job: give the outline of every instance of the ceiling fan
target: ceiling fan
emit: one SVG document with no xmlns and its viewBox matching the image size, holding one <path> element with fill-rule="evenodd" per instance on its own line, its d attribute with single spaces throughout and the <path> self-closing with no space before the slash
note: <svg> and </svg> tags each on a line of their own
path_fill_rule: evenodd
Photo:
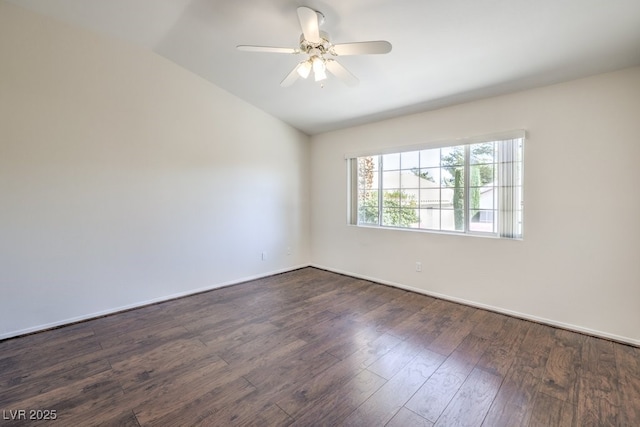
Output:
<svg viewBox="0 0 640 427">
<path fill-rule="evenodd" d="M 307 79 L 313 70 L 314 80 L 320 83 L 327 78 L 327 71 L 334 75 L 350 86 L 356 86 L 359 81 L 354 75 L 332 57 L 351 55 L 372 54 L 384 54 L 391 51 L 392 45 L 387 41 L 373 41 L 332 44 L 329 35 L 318 28 L 324 23 L 324 16 L 321 12 L 302 6 L 297 8 L 297 13 L 302 31 L 299 46 L 294 48 L 247 45 L 238 45 L 237 49 L 244 51 L 273 53 L 306 54 L 307 58 L 299 63 L 279 84 L 283 87 L 291 86 L 299 77 Z"/>
</svg>

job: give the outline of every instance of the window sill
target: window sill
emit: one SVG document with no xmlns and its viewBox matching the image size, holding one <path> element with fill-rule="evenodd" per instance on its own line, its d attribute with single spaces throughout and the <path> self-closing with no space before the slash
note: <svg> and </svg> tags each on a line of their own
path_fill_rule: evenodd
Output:
<svg viewBox="0 0 640 427">
<path fill-rule="evenodd" d="M 490 233 L 459 232 L 451 231 L 434 230 L 413 228 L 408 228 L 385 226 L 381 226 L 358 224 L 345 224 L 349 227 L 352 227 L 365 229 L 388 230 L 392 231 L 409 232 L 452 236 L 481 238 L 497 240 L 514 241 L 522 241 L 523 237 L 513 238 L 508 238 L 500 237 L 496 234 Z"/>
</svg>

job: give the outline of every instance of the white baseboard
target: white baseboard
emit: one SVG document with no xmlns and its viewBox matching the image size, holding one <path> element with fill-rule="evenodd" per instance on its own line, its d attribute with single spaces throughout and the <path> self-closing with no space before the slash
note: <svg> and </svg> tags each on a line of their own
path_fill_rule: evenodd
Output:
<svg viewBox="0 0 640 427">
<path fill-rule="evenodd" d="M 413 287 L 390 281 L 328 267 L 316 264 L 311 264 L 312 267 L 332 272 L 357 278 L 394 287 L 422 294 L 449 301 L 514 317 L 576 332 L 592 336 L 635 346 L 640 348 L 640 340 L 630 338 L 588 328 L 531 315 L 472 301 Z"/>
<path fill-rule="evenodd" d="M 304 264 L 287 268 L 241 278 L 211 285 L 196 289 L 160 297 L 123 306 L 115 307 L 110 309 L 65 319 L 58 321 L 0 334 L 0 340 L 11 338 L 34 333 L 71 324 L 101 317 L 146 306 L 192 295 L 234 285 L 283 273 L 311 266 L 308 264 Z"/>
<path fill-rule="evenodd" d="M 377 278 L 315 264 L 304 264 L 287 268 L 241 278 L 179 293 L 173 294 L 110 309 L 58 321 L 0 334 L 0 340 L 21 336 L 109 315 L 125 311 L 213 290 L 292 271 L 307 267 L 312 267 L 373 282 L 398 288 L 457 303 L 543 324 L 635 346 L 640 348 L 640 340 L 630 338 L 579 326 L 506 309 L 425 290 Z"/>
</svg>

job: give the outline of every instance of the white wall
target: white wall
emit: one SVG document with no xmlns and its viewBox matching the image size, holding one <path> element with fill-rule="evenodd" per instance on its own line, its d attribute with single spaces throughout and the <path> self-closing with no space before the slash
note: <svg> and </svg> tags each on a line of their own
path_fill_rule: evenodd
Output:
<svg viewBox="0 0 640 427">
<path fill-rule="evenodd" d="M 315 262 L 316 265 L 640 344 L 640 201 L 638 160 L 640 156 L 640 68 L 636 68 L 331 133 L 309 138 L 196 76 L 147 51 L 54 22 L 0 1 L 0 339 L 90 316 Z M 364 148 L 398 146 L 478 135 L 519 128 L 527 129 L 525 241 L 508 241 L 430 233 L 359 228 L 346 225 L 346 176 L 344 154 Z M 416 260 L 424 263 L 423 273 L 413 271 Z M 268 253 L 267 261 L 259 260 L 262 250 Z"/>
<path fill-rule="evenodd" d="M 78 29 L 71 28 L 0 1 L 0 295 L 0 339 L 75 319 L 309 264 L 309 138 L 281 122 L 155 54 Z M 261 251 L 267 251 L 267 261 L 261 261 Z"/>
<path fill-rule="evenodd" d="M 640 67 L 566 83 L 324 134 L 312 138 L 312 259 L 316 265 L 483 306 L 634 343 L 640 344 L 640 169 Z M 523 242 L 431 233 L 362 228 L 346 225 L 346 165 L 343 154 L 364 149 L 410 145 L 493 133 L 512 129 L 526 129 L 528 133 L 525 150 L 525 221 Z M 415 272 L 415 261 L 423 262 L 423 272 Z"/>
</svg>

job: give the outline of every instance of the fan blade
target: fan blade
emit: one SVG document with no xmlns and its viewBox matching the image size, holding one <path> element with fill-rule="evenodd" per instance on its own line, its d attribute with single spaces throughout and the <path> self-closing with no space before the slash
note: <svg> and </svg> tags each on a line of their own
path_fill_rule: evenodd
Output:
<svg viewBox="0 0 640 427">
<path fill-rule="evenodd" d="M 299 63 L 282 81 L 280 84 L 281 87 L 288 87 L 292 85 L 299 77 L 298 69 L 299 69 L 302 63 Z"/>
<path fill-rule="evenodd" d="M 300 50 L 295 48 L 276 47 L 264 46 L 242 45 L 238 45 L 236 49 L 243 51 L 255 52 L 274 53 L 285 53 L 296 54 L 300 53 Z"/>
<path fill-rule="evenodd" d="M 354 86 L 358 85 L 359 81 L 357 77 L 356 77 L 340 64 L 336 60 L 329 59 L 325 62 L 327 70 L 337 77 L 349 86 Z"/>
<path fill-rule="evenodd" d="M 330 52 L 335 55 L 341 56 L 348 55 L 373 54 L 386 54 L 392 50 L 392 45 L 387 41 L 369 41 L 365 42 L 343 43 L 334 45 Z"/>
<path fill-rule="evenodd" d="M 297 8 L 297 12 L 303 34 L 305 39 L 309 42 L 314 43 L 318 43 L 321 41 L 320 37 L 318 17 L 316 11 L 307 7 L 302 6 Z"/>
</svg>

